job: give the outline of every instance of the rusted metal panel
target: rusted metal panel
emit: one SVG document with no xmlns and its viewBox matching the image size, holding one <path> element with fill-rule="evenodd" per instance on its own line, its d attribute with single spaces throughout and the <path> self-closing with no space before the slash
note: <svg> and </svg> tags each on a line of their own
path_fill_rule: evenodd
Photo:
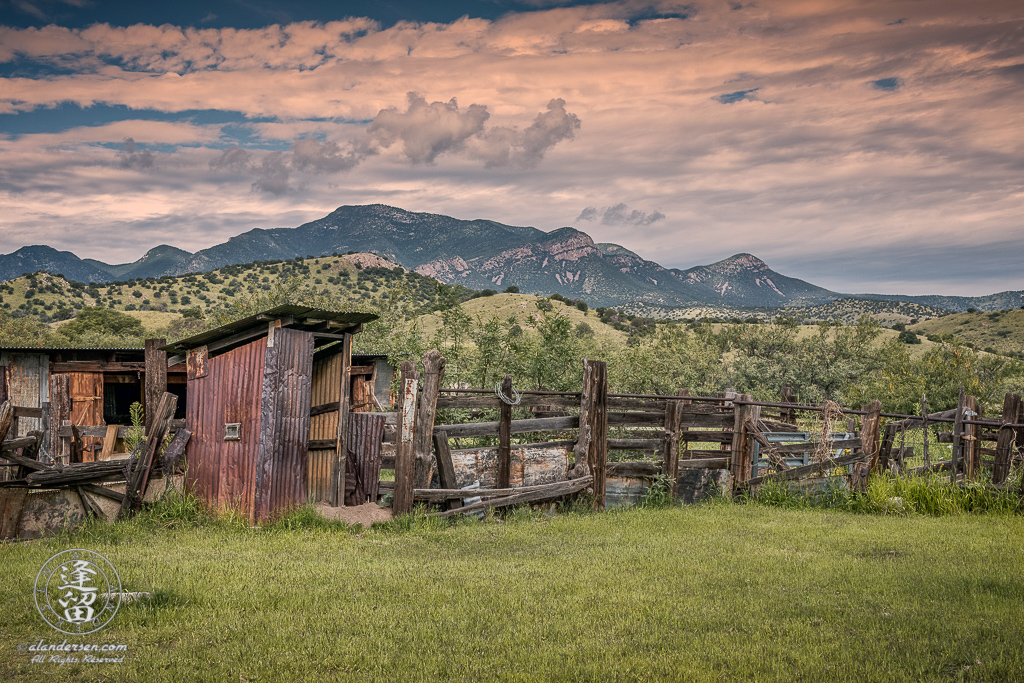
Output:
<svg viewBox="0 0 1024 683">
<path fill-rule="evenodd" d="M 207 376 L 208 372 L 208 347 L 204 345 L 193 349 L 188 350 L 186 358 L 186 371 L 188 380 L 200 379 Z"/>
<path fill-rule="evenodd" d="M 39 353 L 15 353 L 3 352 L 0 356 L 0 363 L 7 366 L 8 398 L 13 406 L 35 408 L 40 407 L 42 402 L 48 400 L 49 355 Z M 18 434 L 11 434 L 11 438 L 26 435 L 29 431 L 41 429 L 41 420 L 37 418 L 18 418 Z"/>
<path fill-rule="evenodd" d="M 262 387 L 262 421 L 255 484 L 257 498 L 256 519 L 263 521 L 307 502 L 307 448 L 309 431 L 313 346 L 313 333 L 286 328 L 277 328 L 274 334 L 274 346 L 268 348 Z"/>
<path fill-rule="evenodd" d="M 311 394 L 311 405 L 321 405 L 338 402 L 340 398 L 340 381 L 343 364 L 343 354 L 318 357 L 313 363 Z M 330 495 L 330 480 L 335 454 L 335 449 L 309 450 L 307 473 L 307 497 L 313 501 L 327 501 Z M 337 432 L 338 412 L 334 411 L 313 416 L 310 421 L 310 440 L 336 440 Z"/>
<path fill-rule="evenodd" d="M 569 453 L 566 447 L 554 448 L 514 448 L 511 453 L 510 474 L 510 487 L 516 487 L 552 483 L 565 480 L 569 461 Z M 478 479 L 482 488 L 496 488 L 498 465 L 498 448 L 489 449 L 466 451 L 453 450 L 451 455 L 457 481 L 459 487 L 470 485 Z"/>
<path fill-rule="evenodd" d="M 352 413 L 349 417 L 349 461 L 354 478 L 361 485 L 354 491 L 352 501 L 346 500 L 346 504 L 359 505 L 367 501 L 375 502 L 377 497 L 381 463 L 381 448 L 385 422 L 384 415 L 368 413 Z"/>
<path fill-rule="evenodd" d="M 265 339 L 259 339 L 207 361 L 207 375 L 188 381 L 186 427 L 193 433 L 186 450 L 188 463 L 187 478 L 189 489 L 213 507 L 231 507 L 253 520 L 255 483 L 255 461 L 261 424 L 260 405 L 266 349 Z M 224 425 L 228 423 L 239 423 L 239 440 L 224 441 Z"/>
</svg>

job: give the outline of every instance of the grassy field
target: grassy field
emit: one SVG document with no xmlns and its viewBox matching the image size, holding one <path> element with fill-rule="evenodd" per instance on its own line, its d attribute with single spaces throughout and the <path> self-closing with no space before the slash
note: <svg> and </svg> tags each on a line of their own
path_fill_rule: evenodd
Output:
<svg viewBox="0 0 1024 683">
<path fill-rule="evenodd" d="M 159 681 L 506 680 L 841 681 L 1024 681 L 1024 576 L 1024 519 L 1018 516 L 891 517 L 720 503 L 697 507 L 544 517 L 526 513 L 506 520 L 448 525 L 414 520 L 369 530 L 249 528 L 224 523 L 197 525 L 152 517 L 59 539 L 0 547 L 3 575 L 0 677 L 3 681 L 134 680 Z M 119 570 L 126 589 L 154 592 L 153 601 L 124 608 L 105 631 L 68 642 L 127 643 L 130 652 L 122 664 L 32 664 L 18 644 L 62 641 L 41 620 L 33 607 L 32 585 L 38 569 L 53 552 L 83 546 L 104 554 Z"/>
<path fill-rule="evenodd" d="M 943 335 L 950 334 L 981 349 L 1003 352 L 1024 352 L 1024 310 L 1015 310 L 953 314 L 913 325 L 908 328 L 922 335 Z"/>
</svg>

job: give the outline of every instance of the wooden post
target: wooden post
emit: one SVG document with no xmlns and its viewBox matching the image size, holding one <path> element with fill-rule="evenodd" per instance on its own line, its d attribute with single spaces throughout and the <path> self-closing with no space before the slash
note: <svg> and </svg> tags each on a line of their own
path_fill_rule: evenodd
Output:
<svg viewBox="0 0 1024 683">
<path fill-rule="evenodd" d="M 0 366 L 0 405 L 8 400 L 9 396 L 8 381 L 7 377 L 8 375 L 8 366 Z"/>
<path fill-rule="evenodd" d="M 780 417 L 782 422 L 793 424 L 796 424 L 796 414 L 794 409 L 788 408 L 781 409 Z M 796 403 L 794 396 L 794 391 L 792 387 L 787 386 L 781 388 L 781 403 Z"/>
<path fill-rule="evenodd" d="M 413 440 L 415 425 L 416 404 L 419 374 L 416 370 L 416 363 L 409 361 L 401 363 L 400 378 L 400 393 L 398 403 L 396 441 L 394 499 L 392 510 L 395 516 L 412 512 L 415 469 L 415 455 L 413 449 Z"/>
<path fill-rule="evenodd" d="M 974 479 L 980 471 L 980 425 L 969 424 L 964 431 L 963 441 L 964 445 L 964 460 L 965 478 Z M 975 420 L 983 415 L 978 405 L 976 397 L 968 394 L 965 398 L 965 411 L 968 415 L 970 420 Z"/>
<path fill-rule="evenodd" d="M 50 456 L 50 404 L 47 400 L 39 404 L 42 412 L 41 423 L 41 438 L 38 458 L 40 462 L 47 463 L 53 462 Z"/>
<path fill-rule="evenodd" d="M 434 434 L 434 443 L 436 455 L 440 487 L 450 489 L 459 488 L 456 478 L 447 435 L 444 431 L 439 431 Z M 462 499 L 451 499 L 447 501 L 446 509 L 462 508 Z"/>
<path fill-rule="evenodd" d="M 147 435 L 152 430 L 156 419 L 155 414 L 161 397 L 167 390 L 167 353 L 159 349 L 167 343 L 165 339 L 155 338 L 145 340 L 145 390 L 144 394 L 145 416 L 145 428 Z"/>
<path fill-rule="evenodd" d="M 992 483 L 997 484 L 1003 483 L 1008 476 L 1012 460 L 1015 431 L 1012 427 L 1001 426 L 998 432 L 995 460 L 993 468 Z M 1008 393 L 1004 397 L 1004 402 L 1001 422 L 1005 425 L 1017 422 L 1017 417 L 1021 409 L 1021 395 Z"/>
<path fill-rule="evenodd" d="M 512 406 L 502 401 L 500 406 L 499 429 L 498 464 L 496 488 L 508 488 L 510 484 L 511 454 L 511 430 Z M 501 387 L 502 395 L 507 397 L 512 395 L 512 375 L 505 374 Z"/>
<path fill-rule="evenodd" d="M 868 475 L 878 464 L 881 417 L 881 402 L 876 399 L 869 404 L 861 408 L 868 413 L 862 417 L 861 426 L 861 439 L 865 465 L 855 464 L 855 482 L 862 491 L 866 487 Z"/>
<path fill-rule="evenodd" d="M 585 392 L 589 399 L 588 413 L 589 439 L 587 451 L 587 464 L 594 478 L 593 486 L 594 492 L 594 508 L 598 511 L 605 509 L 607 465 L 607 434 L 608 422 L 607 399 L 607 366 L 605 362 L 585 360 L 584 377 Z"/>
<path fill-rule="evenodd" d="M 878 466 L 880 471 L 888 471 L 890 464 L 889 462 L 895 439 L 896 432 L 896 428 L 893 422 L 887 422 L 883 434 L 879 451 L 878 460 Z"/>
<path fill-rule="evenodd" d="M 588 455 L 592 438 L 591 419 L 592 403 L 591 399 L 593 379 L 591 375 L 590 368 L 585 361 L 583 381 L 581 389 L 579 427 L 577 442 L 574 446 L 574 462 L 568 473 L 568 479 L 575 479 L 589 475 Z"/>
<path fill-rule="evenodd" d="M 348 428 L 351 399 L 350 395 L 351 389 L 351 357 L 352 335 L 345 334 L 342 342 L 341 361 L 342 365 L 339 380 L 339 407 L 334 461 L 332 465 L 331 482 L 329 494 L 329 505 L 336 507 L 344 507 L 344 503 L 347 472 L 348 446 Z"/>
<path fill-rule="evenodd" d="M 51 374 L 49 390 L 50 396 L 50 457 L 55 461 L 64 455 L 63 442 L 59 434 L 60 428 L 70 419 L 71 413 L 70 386 L 70 376 L 66 374 Z"/>
<path fill-rule="evenodd" d="M 667 399 L 662 447 L 663 454 L 662 473 L 670 477 L 672 481 L 672 499 L 676 499 L 678 484 L 679 456 L 680 429 L 682 412 L 681 407 L 681 401 Z M 682 390 L 678 395 L 685 395 Z"/>
<path fill-rule="evenodd" d="M 923 442 L 923 459 L 926 472 L 930 466 L 929 449 L 928 413 L 926 395 L 922 394 L 921 400 L 922 420 Z"/>
<path fill-rule="evenodd" d="M 415 461 L 414 480 L 414 488 L 427 488 L 430 484 L 431 476 L 433 429 L 440 386 L 444 376 L 447 361 L 436 348 L 426 352 L 422 358 L 423 368 L 421 380 L 422 390 L 417 409 L 413 447 Z"/>
<path fill-rule="evenodd" d="M 963 413 L 965 409 L 965 396 L 963 386 L 960 386 L 959 395 L 954 421 L 953 441 L 951 459 L 951 482 L 955 483 L 957 479 L 957 474 L 963 460 L 962 454 L 963 432 Z"/>
<path fill-rule="evenodd" d="M 744 470 L 742 453 L 745 436 L 746 405 L 738 405 L 731 403 L 734 414 L 732 439 L 729 444 L 730 456 L 730 468 L 732 472 L 734 489 L 749 478 L 749 469 Z M 741 395 L 737 398 L 744 399 L 746 395 Z"/>
</svg>

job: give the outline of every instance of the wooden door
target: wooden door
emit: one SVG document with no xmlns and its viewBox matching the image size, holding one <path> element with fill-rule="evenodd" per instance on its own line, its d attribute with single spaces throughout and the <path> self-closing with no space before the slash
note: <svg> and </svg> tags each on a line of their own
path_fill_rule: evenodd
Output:
<svg viewBox="0 0 1024 683">
<path fill-rule="evenodd" d="M 88 372 L 70 372 L 69 376 L 71 407 L 71 423 L 77 426 L 105 426 L 103 415 L 103 404 L 104 386 L 102 373 Z M 82 439 L 84 443 L 83 462 L 94 462 L 102 448 L 103 438 L 87 437 Z"/>
</svg>

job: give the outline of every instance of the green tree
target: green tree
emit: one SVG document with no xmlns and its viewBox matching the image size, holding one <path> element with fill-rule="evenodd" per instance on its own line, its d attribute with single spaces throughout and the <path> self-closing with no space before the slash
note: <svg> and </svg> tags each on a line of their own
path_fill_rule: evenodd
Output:
<svg viewBox="0 0 1024 683">
<path fill-rule="evenodd" d="M 77 338 L 89 333 L 122 337 L 141 336 L 145 334 L 145 330 L 140 320 L 130 315 L 108 308 L 97 306 L 88 306 L 79 311 L 74 320 L 61 327 L 60 332 L 68 337 Z"/>
</svg>

